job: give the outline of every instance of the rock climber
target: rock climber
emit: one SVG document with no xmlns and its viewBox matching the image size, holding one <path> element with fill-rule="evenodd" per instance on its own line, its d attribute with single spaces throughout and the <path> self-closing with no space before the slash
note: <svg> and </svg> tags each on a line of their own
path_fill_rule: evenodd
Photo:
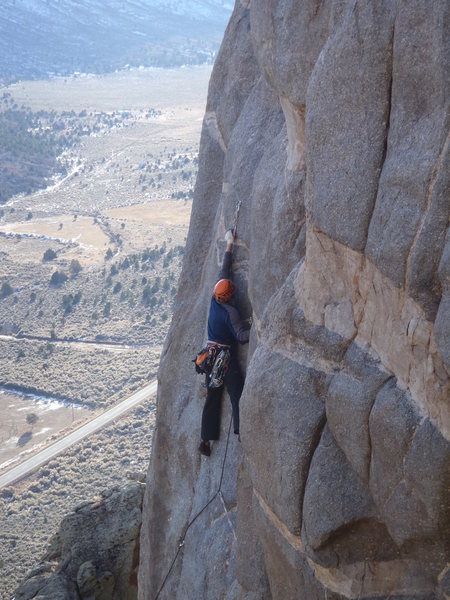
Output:
<svg viewBox="0 0 450 600">
<path fill-rule="evenodd" d="M 232 278 L 232 253 L 234 238 L 233 230 L 227 230 L 225 237 L 227 246 L 218 280 L 215 286 L 210 305 L 207 328 L 208 342 L 230 348 L 230 354 L 229 365 L 224 377 L 224 382 L 231 400 L 234 431 L 235 435 L 239 435 L 239 402 L 244 383 L 244 379 L 237 360 L 237 343 L 245 344 L 249 342 L 251 319 L 241 320 L 238 310 L 232 303 L 235 287 Z M 211 450 L 210 441 L 219 439 L 220 427 L 222 386 L 209 388 L 202 413 L 200 453 L 206 456 L 210 456 Z"/>
</svg>

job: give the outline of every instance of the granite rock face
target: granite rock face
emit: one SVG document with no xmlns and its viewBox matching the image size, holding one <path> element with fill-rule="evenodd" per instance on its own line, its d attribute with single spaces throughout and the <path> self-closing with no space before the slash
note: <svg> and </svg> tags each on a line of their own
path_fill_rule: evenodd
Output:
<svg viewBox="0 0 450 600">
<path fill-rule="evenodd" d="M 15 600 L 28 600 L 35 597 L 44 600 L 132 600 L 137 597 L 137 573 L 139 557 L 139 535 L 142 518 L 142 505 L 145 485 L 137 482 L 129 484 L 122 488 L 112 488 L 103 492 L 95 501 L 83 503 L 63 519 L 59 530 L 53 537 L 39 567 L 28 575 L 26 579 L 15 593 Z"/>
<path fill-rule="evenodd" d="M 449 597 L 450 475 L 450 371 L 449 111 L 448 4 L 443 0 L 429 2 L 394 0 L 237 0 L 212 76 L 200 148 L 199 169 L 185 259 L 173 321 L 164 349 L 159 376 L 157 424 L 144 504 L 138 591 L 140 600 L 193 598 L 239 600 L 445 599 Z M 241 401 L 241 445 L 232 434 L 227 445 L 231 406 L 224 394 L 221 439 L 213 444 L 211 458 L 201 457 L 197 450 L 205 392 L 189 361 L 204 342 L 209 300 L 224 248 L 223 235 L 233 224 L 235 209 L 242 198 L 234 254 L 236 300 L 243 317 L 253 316 L 250 344 L 239 353 L 247 378 Z"/>
</svg>

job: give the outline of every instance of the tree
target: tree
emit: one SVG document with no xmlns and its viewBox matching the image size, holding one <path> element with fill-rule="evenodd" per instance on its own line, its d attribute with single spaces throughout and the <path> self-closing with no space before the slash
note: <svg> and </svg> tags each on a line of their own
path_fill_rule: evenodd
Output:
<svg viewBox="0 0 450 600">
<path fill-rule="evenodd" d="M 37 422 L 39 419 L 38 415 L 35 413 L 30 413 L 26 416 L 26 420 L 29 425 L 33 428 L 33 427 Z"/>
</svg>

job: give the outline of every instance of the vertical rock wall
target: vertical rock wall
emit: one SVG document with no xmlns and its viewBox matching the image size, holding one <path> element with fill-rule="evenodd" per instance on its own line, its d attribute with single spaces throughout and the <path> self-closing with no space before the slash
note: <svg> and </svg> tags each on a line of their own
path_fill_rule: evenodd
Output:
<svg viewBox="0 0 450 600">
<path fill-rule="evenodd" d="M 238 0 L 212 74 L 200 148 L 200 165 L 187 248 L 174 317 L 160 365 L 157 425 L 144 505 L 139 576 L 139 598 L 281 600 L 447 598 L 450 593 L 449 552 L 450 365 L 449 112 L 448 3 L 413 0 Z M 208 460 L 197 453 L 202 405 L 205 394 L 189 360 L 203 343 L 210 295 L 224 247 L 221 240 L 242 197 L 234 265 L 238 302 L 244 316 L 253 315 L 254 323 L 249 348 L 240 356 L 248 374 L 241 402 L 241 444 L 232 436 L 224 463 L 230 408 L 225 395 L 221 439 Z M 223 465 L 222 494 L 217 496 Z M 212 497 L 208 507 L 185 529 Z"/>
</svg>

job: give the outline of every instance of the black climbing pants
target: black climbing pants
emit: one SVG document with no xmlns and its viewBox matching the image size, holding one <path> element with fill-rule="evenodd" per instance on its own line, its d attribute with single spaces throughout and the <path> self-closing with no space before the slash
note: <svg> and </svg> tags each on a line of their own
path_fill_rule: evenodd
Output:
<svg viewBox="0 0 450 600">
<path fill-rule="evenodd" d="M 220 431 L 221 409 L 221 399 L 224 385 L 218 388 L 208 388 L 207 397 L 203 408 L 201 430 L 201 438 L 205 441 L 218 439 Z M 231 400 L 233 420 L 233 426 L 235 435 L 239 433 L 239 402 L 242 392 L 244 384 L 244 380 L 236 357 L 232 354 L 230 360 L 229 368 L 224 378 L 224 382 Z"/>
</svg>

